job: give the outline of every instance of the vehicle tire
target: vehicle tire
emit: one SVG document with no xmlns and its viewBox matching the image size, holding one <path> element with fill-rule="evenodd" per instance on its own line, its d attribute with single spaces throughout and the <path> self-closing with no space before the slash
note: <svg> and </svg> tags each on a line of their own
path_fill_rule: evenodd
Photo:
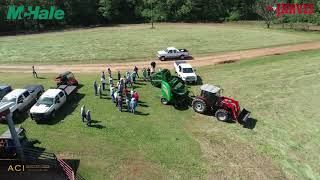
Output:
<svg viewBox="0 0 320 180">
<path fill-rule="evenodd" d="M 225 122 L 229 120 L 229 116 L 228 111 L 227 111 L 224 109 L 220 109 L 216 111 L 215 116 L 219 121 L 221 121 Z"/>
<path fill-rule="evenodd" d="M 185 59 L 185 57 L 186 56 L 182 55 L 180 57 L 181 60 Z"/>
<path fill-rule="evenodd" d="M 192 102 L 192 106 L 195 112 L 202 114 L 204 114 L 207 110 L 207 106 L 204 100 L 200 99 L 194 99 Z"/>
<path fill-rule="evenodd" d="M 34 119 L 31 113 L 30 112 L 29 110 L 28 115 L 32 121 L 33 119 L 34 121 Z"/>
<path fill-rule="evenodd" d="M 15 120 L 19 118 L 19 111 L 17 110 L 13 112 L 12 115 L 13 120 Z"/>
<path fill-rule="evenodd" d="M 165 61 L 165 57 L 163 56 L 161 57 L 160 58 L 161 61 Z"/>
<path fill-rule="evenodd" d="M 37 101 L 39 99 L 43 92 L 39 92 L 37 95 Z"/>
<path fill-rule="evenodd" d="M 161 103 L 164 105 L 168 105 L 170 103 L 163 97 L 161 97 Z"/>
<path fill-rule="evenodd" d="M 53 120 L 56 116 L 56 112 L 54 110 L 51 114 L 51 118 L 53 118 Z"/>
</svg>

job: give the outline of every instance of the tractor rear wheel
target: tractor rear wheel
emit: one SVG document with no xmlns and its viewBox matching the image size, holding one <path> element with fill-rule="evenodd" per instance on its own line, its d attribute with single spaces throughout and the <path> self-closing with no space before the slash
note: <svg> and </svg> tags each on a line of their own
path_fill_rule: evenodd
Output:
<svg viewBox="0 0 320 180">
<path fill-rule="evenodd" d="M 225 122 L 229 120 L 229 116 L 228 111 L 227 111 L 224 109 L 220 109 L 216 111 L 215 116 L 219 121 L 221 121 Z"/>
<path fill-rule="evenodd" d="M 204 114 L 206 111 L 207 110 L 207 106 L 204 100 L 200 99 L 194 99 L 192 102 L 192 106 L 195 112 L 202 114 Z"/>
<path fill-rule="evenodd" d="M 161 103 L 164 105 L 168 105 L 170 103 L 167 101 L 168 100 L 163 97 L 161 97 Z"/>
</svg>

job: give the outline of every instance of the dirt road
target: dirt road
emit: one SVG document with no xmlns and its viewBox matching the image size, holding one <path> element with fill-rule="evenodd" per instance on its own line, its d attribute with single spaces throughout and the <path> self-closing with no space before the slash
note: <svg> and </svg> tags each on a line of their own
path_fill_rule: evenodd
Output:
<svg viewBox="0 0 320 180">
<path fill-rule="evenodd" d="M 316 49 L 320 49 L 320 41 L 312 42 L 293 45 L 289 45 L 277 47 L 263 48 L 261 49 L 243 50 L 223 53 L 223 54 L 210 55 L 201 57 L 194 57 L 194 59 L 188 61 L 192 66 L 197 67 L 237 61 L 244 59 L 253 58 L 264 56 L 284 54 L 289 52 L 302 51 Z M 35 65 L 37 72 L 42 73 L 58 73 L 67 70 L 78 73 L 96 73 L 107 69 L 105 68 L 109 67 L 114 70 L 129 70 L 133 69 L 133 66 L 136 65 L 141 68 L 144 67 L 149 67 L 151 60 L 149 61 L 140 61 L 119 63 L 105 64 L 89 64 L 63 65 Z M 31 65 L 0 65 L 0 72 L 14 72 L 31 73 Z M 173 68 L 173 61 L 168 61 L 162 62 L 157 59 L 157 68 Z"/>
</svg>

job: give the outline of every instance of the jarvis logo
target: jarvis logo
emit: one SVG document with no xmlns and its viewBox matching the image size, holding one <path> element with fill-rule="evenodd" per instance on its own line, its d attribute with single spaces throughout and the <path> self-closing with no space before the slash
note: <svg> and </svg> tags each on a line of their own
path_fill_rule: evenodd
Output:
<svg viewBox="0 0 320 180">
<path fill-rule="evenodd" d="M 22 5 L 18 6 L 12 5 L 10 5 L 8 9 L 7 16 L 7 20 L 19 20 L 24 19 L 43 20 L 60 20 L 64 19 L 64 15 L 65 15 L 64 11 L 60 9 L 56 9 L 54 6 L 50 6 L 50 8 L 48 9 L 44 9 L 40 6 L 28 6 L 26 7 Z"/>
</svg>

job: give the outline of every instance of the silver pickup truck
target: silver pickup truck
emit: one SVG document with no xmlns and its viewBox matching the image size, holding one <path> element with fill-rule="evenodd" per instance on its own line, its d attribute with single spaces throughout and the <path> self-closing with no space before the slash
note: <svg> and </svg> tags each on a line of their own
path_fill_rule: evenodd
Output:
<svg viewBox="0 0 320 180">
<path fill-rule="evenodd" d="M 188 50 L 184 49 L 178 49 L 174 47 L 168 47 L 167 49 L 163 50 L 157 52 L 157 57 L 162 61 L 166 60 L 167 59 L 174 59 L 178 58 L 180 59 L 184 59 L 188 57 L 190 57 Z"/>
<path fill-rule="evenodd" d="M 41 85 L 31 85 L 25 87 L 27 88 L 23 89 L 16 89 L 12 91 L 3 97 L 3 98 L 0 102 L 0 110 L 2 106 L 7 106 L 9 102 L 10 104 L 10 112 L 13 113 L 13 118 L 16 119 L 18 114 L 25 111 L 30 107 L 36 102 L 38 97 L 41 95 L 44 90 L 43 86 Z"/>
</svg>

